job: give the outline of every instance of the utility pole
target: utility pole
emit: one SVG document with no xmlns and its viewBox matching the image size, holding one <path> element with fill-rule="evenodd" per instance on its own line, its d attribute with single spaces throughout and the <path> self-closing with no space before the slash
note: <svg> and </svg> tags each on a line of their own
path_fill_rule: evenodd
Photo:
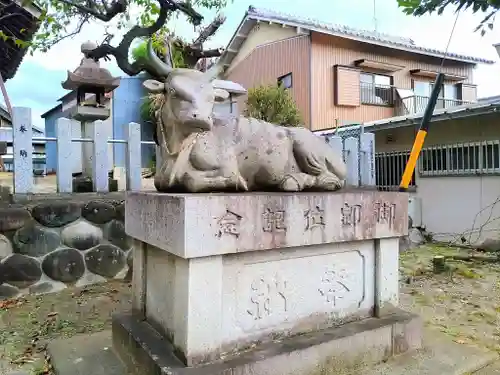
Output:
<svg viewBox="0 0 500 375">
<path fill-rule="evenodd" d="M 377 22 L 378 24 L 376 13 L 376 0 L 373 0 L 373 17 L 374 27 L 374 31 L 377 32 L 378 27 Z"/>
</svg>

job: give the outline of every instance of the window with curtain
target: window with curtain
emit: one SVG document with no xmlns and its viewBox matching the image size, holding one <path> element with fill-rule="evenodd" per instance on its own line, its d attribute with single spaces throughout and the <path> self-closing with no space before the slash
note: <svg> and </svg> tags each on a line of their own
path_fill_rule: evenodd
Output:
<svg viewBox="0 0 500 375">
<path fill-rule="evenodd" d="M 454 106 L 460 105 L 459 96 L 459 85 L 447 83 L 442 85 L 441 89 L 438 95 L 438 99 L 436 103 L 436 108 L 446 108 Z M 415 80 L 413 84 L 413 90 L 415 94 L 416 98 L 416 107 L 419 111 L 423 111 L 428 103 L 428 99 L 430 96 L 434 86 L 434 83 L 430 81 L 419 81 Z"/>
</svg>

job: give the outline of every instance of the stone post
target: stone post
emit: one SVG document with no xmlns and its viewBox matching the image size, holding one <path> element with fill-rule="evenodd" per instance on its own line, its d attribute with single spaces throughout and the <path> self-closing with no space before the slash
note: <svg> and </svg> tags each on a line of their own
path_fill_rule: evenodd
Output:
<svg viewBox="0 0 500 375">
<path fill-rule="evenodd" d="M 94 147 L 93 143 L 82 143 L 82 159 L 81 157 L 82 163 L 82 174 L 89 177 L 93 176 L 93 163 L 92 158 L 93 160 Z M 81 121 L 80 125 L 81 129 L 82 138 L 94 139 L 94 121 Z"/>
<path fill-rule="evenodd" d="M 72 131 L 73 125 L 71 119 L 60 118 L 56 120 L 57 155 L 57 189 L 59 193 L 68 193 L 72 192 L 72 172 L 73 166 L 71 162 L 74 158 L 74 150 L 72 139 Z"/>
<path fill-rule="evenodd" d="M 170 373 L 198 374 L 202 365 L 204 374 L 247 373 L 308 373 L 339 360 L 344 364 L 368 356 L 376 362 L 389 355 L 421 347 L 419 319 L 398 309 L 398 238 L 408 231 L 408 195 L 404 193 L 361 191 L 354 192 L 318 193 L 168 194 L 142 192 L 128 193 L 126 201 L 126 233 L 134 239 L 133 312 L 115 317 L 113 323 L 113 337 L 115 349 L 123 360 L 142 374 Z"/>
<path fill-rule="evenodd" d="M 33 135 L 31 109 L 23 107 L 13 107 L 13 125 L 13 153 L 14 175 L 14 194 L 24 194 L 32 192 L 34 183 L 32 154 L 33 148 L 32 141 Z"/>
</svg>

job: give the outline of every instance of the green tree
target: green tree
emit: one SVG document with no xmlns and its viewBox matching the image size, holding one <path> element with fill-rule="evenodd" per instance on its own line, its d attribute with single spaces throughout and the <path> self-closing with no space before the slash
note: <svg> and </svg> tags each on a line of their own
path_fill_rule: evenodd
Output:
<svg viewBox="0 0 500 375">
<path fill-rule="evenodd" d="M 173 41 L 170 46 L 174 66 L 178 68 L 184 68 L 188 67 L 188 63 L 187 65 L 184 58 L 184 49 L 187 44 L 184 40 L 179 37 L 175 37 Z M 164 58 L 166 50 L 165 38 L 163 37 L 164 33 L 163 31 L 160 35 L 161 36 L 153 35 L 153 47 L 155 51 L 160 57 Z M 138 45 L 132 49 L 132 57 L 134 61 L 140 61 L 141 59 L 146 57 L 147 47 L 147 41 L 143 41 Z"/>
<path fill-rule="evenodd" d="M 481 30 L 482 36 L 486 31 L 486 27 L 493 30 L 493 23 L 496 15 L 500 8 L 500 0 L 397 0 L 404 13 L 415 16 L 421 16 L 427 14 L 431 14 L 435 12 L 440 15 L 446 8 L 454 9 L 455 11 L 470 10 L 474 13 L 480 12 L 485 14 L 484 18 L 476 28 L 476 31 Z"/>
<path fill-rule="evenodd" d="M 248 97 L 245 112 L 246 116 L 266 121 L 274 124 L 293 127 L 301 124 L 301 116 L 294 100 L 287 89 L 282 86 L 272 85 L 263 85 L 248 90 Z"/>
<path fill-rule="evenodd" d="M 111 28 L 118 30 L 128 30 L 135 24 L 143 27 L 152 25 L 159 16 L 161 8 L 161 3 L 168 4 L 178 4 L 181 11 L 186 14 L 192 23 L 196 24 L 196 20 L 187 10 L 197 7 L 212 10 L 219 10 L 225 7 L 230 0 L 188 0 L 184 2 L 172 0 L 163 0 L 159 2 L 155 0 L 25 0 L 21 3 L 25 5 L 34 2 L 43 9 L 39 21 L 39 29 L 31 41 L 24 41 L 17 39 L 13 34 L 1 33 L 0 38 L 11 39 L 17 44 L 23 47 L 30 47 L 31 51 L 40 50 L 45 52 L 60 41 L 78 34 L 82 31 L 83 27 L 93 21 L 101 21 Z M 171 18 L 173 13 L 170 13 L 166 18 L 166 23 Z M 139 14 L 138 20 L 132 19 L 135 14 Z M 107 42 L 113 35 L 106 35 Z"/>
</svg>

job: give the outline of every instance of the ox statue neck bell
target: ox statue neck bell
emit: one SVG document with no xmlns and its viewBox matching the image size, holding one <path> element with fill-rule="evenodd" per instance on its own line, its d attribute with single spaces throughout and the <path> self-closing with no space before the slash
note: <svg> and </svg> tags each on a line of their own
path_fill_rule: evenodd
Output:
<svg viewBox="0 0 500 375">
<path fill-rule="evenodd" d="M 192 193 L 226 191 L 288 191 L 293 192 L 307 190 L 334 191 L 344 187 L 347 170 L 340 154 L 309 130 L 303 127 L 287 128 L 252 118 L 238 117 L 217 118 L 213 112 L 214 102 L 225 101 L 229 95 L 227 91 L 214 88 L 213 81 L 222 69 L 223 57 L 206 72 L 184 68 L 173 68 L 170 58 L 164 63 L 155 53 L 150 39 L 147 50 L 147 56 L 144 62 L 145 70 L 158 80 L 149 79 L 144 82 L 145 88 L 151 93 L 164 96 L 162 105 L 157 112 L 156 139 L 162 155 L 162 162 L 156 167 L 155 186 L 159 192 L 187 191 Z"/>
<path fill-rule="evenodd" d="M 62 82 L 62 88 L 69 90 L 76 90 L 76 98 L 77 102 L 72 117 L 78 121 L 87 122 L 98 120 L 104 120 L 110 117 L 110 111 L 104 104 L 104 96 L 118 87 L 120 83 L 120 77 L 113 77 L 107 69 L 100 67 L 100 63 L 89 56 L 89 52 L 98 47 L 95 43 L 89 41 L 82 44 L 81 50 L 84 55 L 79 67 L 73 72 L 67 71 L 68 75 L 66 81 Z"/>
</svg>

